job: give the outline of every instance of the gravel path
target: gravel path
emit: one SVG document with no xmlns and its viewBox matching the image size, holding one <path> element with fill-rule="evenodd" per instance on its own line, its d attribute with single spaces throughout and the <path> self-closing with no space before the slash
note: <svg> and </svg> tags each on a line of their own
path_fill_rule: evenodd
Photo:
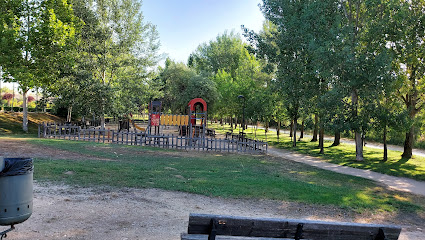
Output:
<svg viewBox="0 0 425 240">
<path fill-rule="evenodd" d="M 106 239 L 127 240 L 160 240 L 180 239 L 180 234 L 187 231 L 187 224 L 189 213 L 207 213 L 225 215 L 270 218 L 284 218 L 369 223 L 402 225 L 403 229 L 399 240 L 422 240 L 425 233 L 422 222 L 414 216 L 405 217 L 383 213 L 368 215 L 360 215 L 330 206 L 312 205 L 270 200 L 228 199 L 216 198 L 192 194 L 154 189 L 79 188 L 62 185 L 54 185 L 42 183 L 34 183 L 34 211 L 32 216 L 23 223 L 16 225 L 16 229 L 8 234 L 7 240 L 92 240 Z"/>
<path fill-rule="evenodd" d="M 269 155 L 280 157 L 299 162 L 320 168 L 344 174 L 361 177 L 379 182 L 383 184 L 392 189 L 408 192 L 419 195 L 425 196 L 425 182 L 413 180 L 408 178 L 396 177 L 383 174 L 367 170 L 353 168 L 339 165 L 331 163 L 325 162 L 319 158 L 309 156 L 293 152 L 286 150 L 269 147 L 268 152 Z"/>
</svg>

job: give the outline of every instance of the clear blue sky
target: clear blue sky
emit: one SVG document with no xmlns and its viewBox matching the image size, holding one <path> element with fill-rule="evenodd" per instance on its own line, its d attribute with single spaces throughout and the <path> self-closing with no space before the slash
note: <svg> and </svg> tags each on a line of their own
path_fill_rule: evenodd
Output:
<svg viewBox="0 0 425 240">
<path fill-rule="evenodd" d="M 237 33 L 242 33 L 241 29 L 241 25 L 255 31 L 259 31 L 263 25 L 264 18 L 259 8 L 258 4 L 262 2 L 261 0 L 142 0 L 142 9 L 145 20 L 157 26 L 158 31 L 160 36 L 161 48 L 160 52 L 165 54 L 173 60 L 186 63 L 189 55 L 202 43 L 215 39 L 219 34 L 223 34 L 226 30 L 230 32 L 233 30 Z M 2 83 L 2 87 L 7 87 L 11 88 L 11 84 Z"/>
<path fill-rule="evenodd" d="M 165 53 L 173 60 L 186 63 L 189 55 L 202 43 L 210 41 L 227 30 L 229 32 L 233 30 L 237 33 L 242 33 L 241 29 L 241 25 L 258 32 L 261 29 L 264 19 L 258 5 L 262 0 L 143 0 L 142 10 L 146 21 L 150 22 L 156 26 L 160 36 L 161 48 L 161 53 Z"/>
</svg>

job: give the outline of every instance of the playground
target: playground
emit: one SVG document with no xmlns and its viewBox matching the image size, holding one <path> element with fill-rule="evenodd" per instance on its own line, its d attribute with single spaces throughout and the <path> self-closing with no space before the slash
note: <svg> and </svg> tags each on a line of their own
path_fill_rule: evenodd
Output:
<svg viewBox="0 0 425 240">
<path fill-rule="evenodd" d="M 207 128 L 207 103 L 201 98 L 194 98 L 188 104 L 188 115 L 166 114 L 162 112 L 162 101 L 151 101 L 148 108 L 149 110 L 147 121 L 138 119 L 133 119 L 133 115 L 131 113 L 122 120 L 118 121 L 118 131 L 139 132 L 143 135 L 153 135 L 157 136 L 162 135 L 178 134 L 180 136 L 187 136 L 191 138 L 205 138 L 206 135 L 213 136 L 210 132 L 213 130 Z M 112 123 L 112 128 L 114 127 Z"/>
<path fill-rule="evenodd" d="M 232 152 L 267 152 L 268 144 L 266 142 L 248 138 L 242 132 L 238 134 L 233 134 L 217 135 L 214 129 L 208 128 L 207 121 L 207 104 L 202 98 L 195 98 L 188 102 L 188 115 L 180 115 L 164 114 L 162 111 L 162 101 L 152 101 L 149 105 L 149 112 L 146 119 L 134 118 L 132 114 L 129 114 L 117 122 L 115 121 L 109 121 L 105 127 L 90 127 L 73 124 L 49 123 L 44 123 L 39 125 L 38 136 L 44 138 L 64 139 L 71 140 L 108 143 L 159 147 L 164 148 L 205 151 Z"/>
</svg>

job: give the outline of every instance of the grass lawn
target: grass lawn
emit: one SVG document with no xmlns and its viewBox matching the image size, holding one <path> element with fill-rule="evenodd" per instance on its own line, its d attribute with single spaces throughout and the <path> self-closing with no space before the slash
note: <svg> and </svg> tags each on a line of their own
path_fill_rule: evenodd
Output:
<svg viewBox="0 0 425 240">
<path fill-rule="evenodd" d="M 320 157 L 326 161 L 341 165 L 370 170 L 390 175 L 411 178 L 416 180 L 425 181 L 425 157 L 415 156 L 409 160 L 401 158 L 401 152 L 388 150 L 388 160 L 385 162 L 382 161 L 383 155 L 383 150 L 374 148 L 364 147 L 364 161 L 360 162 L 355 160 L 355 145 L 342 143 L 340 146 L 331 146 L 332 142 L 326 140 L 324 144 L 325 148 L 324 151 L 326 152 L 322 155 L 319 154 L 318 142 L 310 142 L 311 139 L 307 138 L 297 142 L 297 146 L 294 148 L 288 134 L 281 134 L 278 141 L 276 131 L 269 131 L 266 136 L 264 129 L 257 130 L 256 138 L 263 140 L 267 140 L 269 144 L 275 147 L 282 148 L 295 151 L 313 156 Z M 229 124 L 224 127 L 217 124 L 212 124 L 208 127 L 216 128 L 216 131 L 223 134 L 229 130 Z M 250 129 L 245 130 L 249 138 L 254 138 L 255 134 L 255 130 Z M 238 133 L 240 129 L 237 129 L 233 132 Z"/>
<path fill-rule="evenodd" d="M 53 181 L 84 186 L 100 186 L 105 185 L 119 187 L 152 188 L 181 191 L 219 197 L 269 199 L 292 201 L 313 204 L 331 205 L 360 212 L 366 211 L 409 212 L 422 212 L 425 208 L 425 199 L 409 194 L 390 191 L 383 188 L 368 180 L 318 169 L 294 162 L 262 155 L 254 156 L 231 154 L 219 154 L 199 152 L 187 152 L 135 146 L 115 145 L 60 140 L 38 139 L 27 139 L 30 143 L 55 149 L 59 149 L 74 154 L 78 154 L 83 157 L 64 159 L 55 159 L 39 158 L 35 159 L 35 179 L 39 181 Z"/>
<path fill-rule="evenodd" d="M 33 137 L 37 134 L 38 128 L 38 124 L 45 122 L 63 122 L 63 119 L 55 116 L 48 113 L 28 113 L 28 126 L 29 134 L 26 134 L 22 129 L 22 122 L 23 120 L 22 113 L 0 113 L 0 137 L 4 136 L 8 136 L 12 134 L 15 135 L 19 134 L 21 138 L 22 137 Z"/>
</svg>

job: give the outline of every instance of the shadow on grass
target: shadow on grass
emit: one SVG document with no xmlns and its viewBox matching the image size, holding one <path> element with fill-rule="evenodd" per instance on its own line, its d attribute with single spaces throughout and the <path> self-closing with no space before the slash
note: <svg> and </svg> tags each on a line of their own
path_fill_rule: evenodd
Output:
<svg viewBox="0 0 425 240">
<path fill-rule="evenodd" d="M 364 161 L 356 161 L 355 149 L 352 145 L 342 144 L 333 147 L 331 141 L 325 141 L 324 154 L 319 153 L 320 150 L 317 142 L 311 142 L 303 141 L 297 142 L 297 147 L 292 147 L 292 142 L 288 141 L 281 141 L 279 142 L 270 142 L 270 144 L 276 147 L 286 149 L 315 157 L 319 157 L 328 162 L 361 169 L 365 169 L 390 175 L 395 176 L 412 178 L 416 180 L 425 181 L 425 168 L 419 163 L 412 163 L 414 160 L 402 158 L 399 152 L 393 151 L 389 151 L 388 157 L 388 161 L 383 161 L 383 150 L 364 147 Z"/>
</svg>

